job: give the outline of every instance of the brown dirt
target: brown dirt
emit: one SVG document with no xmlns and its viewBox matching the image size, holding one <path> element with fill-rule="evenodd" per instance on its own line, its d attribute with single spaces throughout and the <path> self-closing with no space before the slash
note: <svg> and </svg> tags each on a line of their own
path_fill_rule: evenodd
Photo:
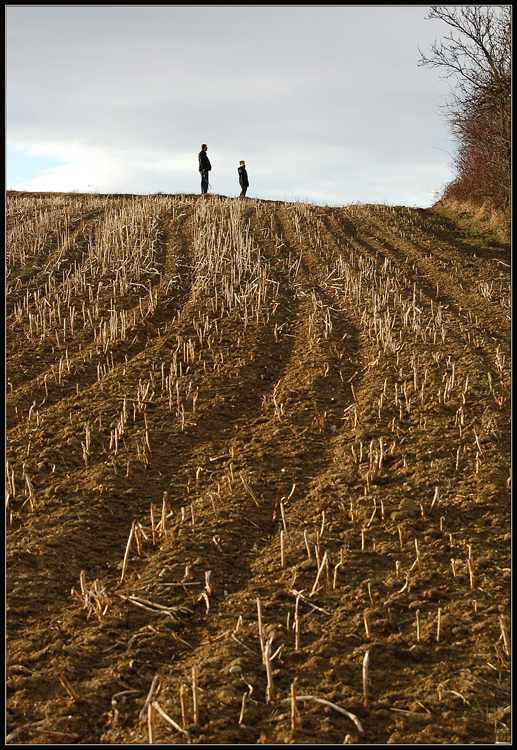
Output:
<svg viewBox="0 0 517 750">
<path fill-rule="evenodd" d="M 510 742 L 510 663 L 504 628 L 510 628 L 510 263 L 508 246 L 483 247 L 435 211 L 376 205 L 338 208 L 197 196 L 90 196 L 11 194 L 7 198 L 7 731 L 11 743 L 140 744 L 155 743 L 459 744 Z M 369 660 L 366 701 L 362 671 L 366 653 Z M 150 711 L 143 704 L 157 675 Z M 292 685 L 297 694 L 297 721 L 292 717 Z M 159 712 L 160 707 L 182 731 L 173 728 Z"/>
</svg>

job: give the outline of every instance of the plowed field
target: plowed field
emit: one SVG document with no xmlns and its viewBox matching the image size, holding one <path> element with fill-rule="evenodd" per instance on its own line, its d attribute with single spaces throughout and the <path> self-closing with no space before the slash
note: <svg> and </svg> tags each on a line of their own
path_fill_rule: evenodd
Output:
<svg viewBox="0 0 517 750">
<path fill-rule="evenodd" d="M 7 390 L 7 734 L 10 743 L 204 744 L 489 743 L 510 741 L 510 257 L 508 246 L 485 247 L 435 211 L 376 205 L 331 207 L 207 196 L 113 196 L 13 194 L 7 196 L 6 362 Z"/>
</svg>

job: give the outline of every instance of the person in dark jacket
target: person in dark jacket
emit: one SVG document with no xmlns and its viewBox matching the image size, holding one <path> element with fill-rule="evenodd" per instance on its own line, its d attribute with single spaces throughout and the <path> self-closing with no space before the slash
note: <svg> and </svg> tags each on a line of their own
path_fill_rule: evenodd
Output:
<svg viewBox="0 0 517 750">
<path fill-rule="evenodd" d="M 211 169 L 211 164 L 206 153 L 207 149 L 207 144 L 202 144 L 200 153 L 199 154 L 199 171 L 201 175 L 201 193 L 206 194 L 208 190 L 209 184 L 208 177 L 208 173 Z"/>
<path fill-rule="evenodd" d="M 245 197 L 247 189 L 249 186 L 249 182 L 247 172 L 245 165 L 245 161 L 241 160 L 240 165 L 238 169 L 239 179 L 239 183 L 241 187 L 241 192 L 239 197 Z"/>
</svg>

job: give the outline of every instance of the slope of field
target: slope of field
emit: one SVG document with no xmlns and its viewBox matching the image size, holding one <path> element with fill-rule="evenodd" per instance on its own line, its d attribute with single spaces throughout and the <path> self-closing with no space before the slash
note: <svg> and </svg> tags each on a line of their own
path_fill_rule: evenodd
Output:
<svg viewBox="0 0 517 750">
<path fill-rule="evenodd" d="M 485 743 L 510 742 L 510 264 L 508 247 L 483 249 L 433 211 L 365 204 L 337 208 L 221 197 L 12 194 L 7 196 L 7 730 L 10 743 L 204 744 Z"/>
</svg>

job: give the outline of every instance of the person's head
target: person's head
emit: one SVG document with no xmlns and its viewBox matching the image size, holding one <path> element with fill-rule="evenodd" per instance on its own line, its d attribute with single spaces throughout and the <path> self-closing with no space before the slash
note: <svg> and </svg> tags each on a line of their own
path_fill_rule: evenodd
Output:
<svg viewBox="0 0 517 750">
<path fill-rule="evenodd" d="M 244 160 L 241 160 L 240 163 L 241 166 L 244 166 L 245 164 Z"/>
<path fill-rule="evenodd" d="M 205 151 L 207 150 L 207 146 L 206 144 L 202 144 L 201 147 L 202 150 Z"/>
</svg>

